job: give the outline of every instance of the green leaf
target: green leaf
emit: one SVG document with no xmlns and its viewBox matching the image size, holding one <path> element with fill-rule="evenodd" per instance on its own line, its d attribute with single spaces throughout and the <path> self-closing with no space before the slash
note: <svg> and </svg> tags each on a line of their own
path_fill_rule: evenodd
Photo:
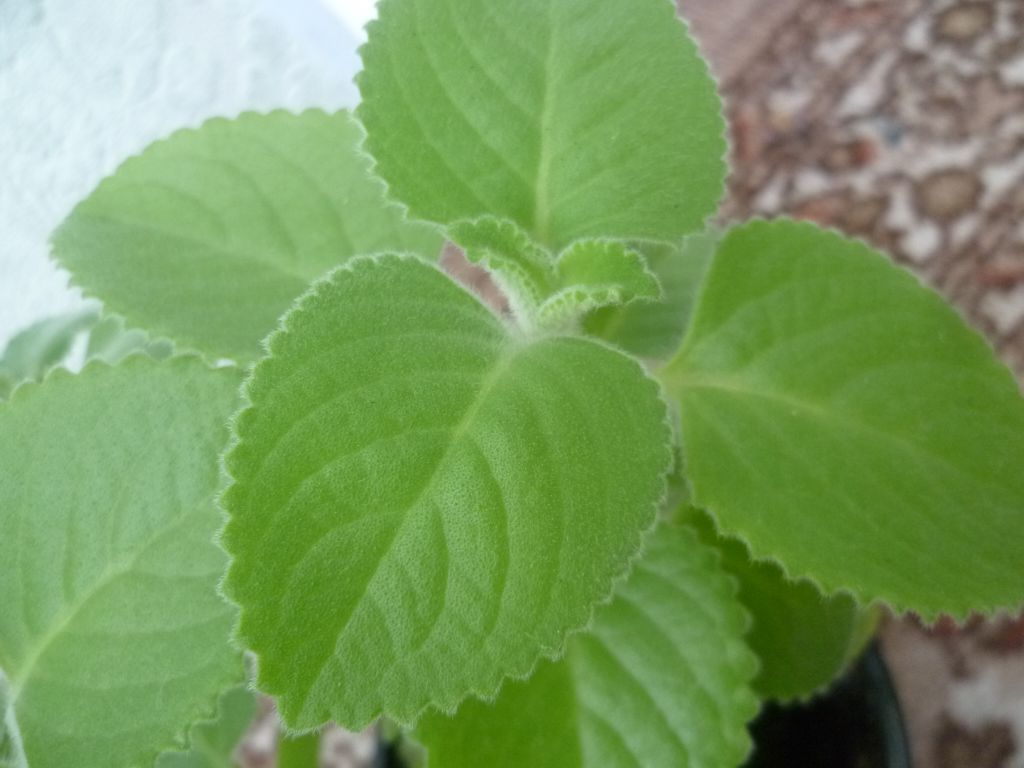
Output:
<svg viewBox="0 0 1024 768">
<path fill-rule="evenodd" d="M 288 726 L 305 730 L 331 719 L 356 730 L 382 714 L 408 724 L 429 704 L 450 710 L 469 693 L 493 694 L 504 677 L 527 675 L 539 656 L 559 654 L 566 632 L 583 625 L 635 553 L 664 489 L 670 435 L 658 389 L 631 358 L 587 340 L 550 334 L 535 339 L 518 333 L 433 266 L 410 256 L 356 260 L 317 285 L 284 320 L 285 330 L 270 339 L 270 356 L 255 368 L 246 390 L 252 405 L 236 419 L 237 445 L 226 458 L 234 483 L 222 499 L 230 516 L 222 539 L 232 558 L 224 589 L 242 606 L 239 638 L 260 658 L 258 687 L 276 697 Z"/>
<path fill-rule="evenodd" d="M 450 0 L 383 0 L 378 7 L 379 19 L 368 26 L 369 43 L 361 50 L 365 67 L 357 81 L 363 97 L 358 113 L 368 132 L 367 145 L 392 193 L 418 217 L 445 224 L 490 213 L 514 220 L 542 244 L 557 250 L 582 237 L 605 237 L 670 240 L 700 229 L 722 196 L 725 173 L 724 123 L 715 84 L 669 0 L 542 0 L 454 2 Z"/>
<path fill-rule="evenodd" d="M 685 465 L 697 505 L 711 512 L 725 532 L 748 541 L 755 558 L 776 558 L 792 577 L 810 577 L 828 592 L 848 589 L 864 603 L 880 600 L 930 616 L 1016 606 L 1024 599 L 1020 568 L 1024 554 L 1024 403 L 1017 384 L 984 342 L 941 298 L 867 246 L 806 224 L 785 221 L 752 223 L 733 230 L 724 238 L 706 280 L 684 347 L 663 373 L 664 384 L 680 405 Z"/>
<path fill-rule="evenodd" d="M 643 254 L 648 265 L 659 281 L 664 295 L 659 301 L 637 301 L 624 306 L 600 308 L 588 314 L 582 326 L 590 334 L 608 341 L 628 352 L 648 359 L 666 359 L 677 351 L 690 318 L 697 291 L 710 264 L 717 245 L 717 236 L 710 233 L 699 233 L 687 237 L 680 245 L 653 243 L 643 243 L 633 246 Z"/>
<path fill-rule="evenodd" d="M 99 359 L 111 364 L 116 364 L 129 355 L 138 352 L 142 352 L 158 360 L 166 359 L 173 354 L 173 345 L 167 340 L 153 340 L 145 333 L 136 329 L 127 329 L 123 319 L 115 315 L 106 315 L 93 327 L 90 333 L 86 353 L 87 359 Z"/>
<path fill-rule="evenodd" d="M 229 689 L 220 696 L 216 719 L 197 722 L 190 730 L 188 751 L 166 752 L 160 755 L 154 768 L 234 768 L 236 764 L 233 753 L 254 719 L 257 709 L 255 697 L 247 687 L 243 685 Z"/>
<path fill-rule="evenodd" d="M 211 541 L 220 519 L 213 500 L 219 477 L 217 456 L 226 437 L 226 421 L 235 400 L 239 377 L 233 369 L 212 370 L 194 358 L 177 358 L 162 364 L 139 355 L 114 368 L 93 362 L 77 377 L 59 369 L 39 385 L 23 385 L 0 410 L 0 541 L 0 666 L 10 682 L 10 700 L 31 768 L 125 768 L 151 762 L 160 748 L 170 745 L 190 722 L 207 710 L 219 690 L 242 677 L 240 657 L 228 642 L 235 613 L 216 592 L 226 557 Z"/>
<path fill-rule="evenodd" d="M 552 257 L 548 252 L 534 243 L 528 234 L 510 220 L 484 216 L 476 219 L 457 222 L 449 227 L 449 237 L 463 249 L 468 260 L 485 266 L 508 299 L 517 317 L 528 320 L 535 312 L 538 305 L 556 289 L 556 278 Z"/>
<path fill-rule="evenodd" d="M 647 267 L 643 257 L 620 242 L 605 240 L 582 240 L 573 244 L 560 254 L 555 265 L 559 283 L 563 287 L 548 298 L 539 309 L 538 318 L 542 324 L 553 325 L 565 320 L 573 319 L 594 308 L 626 304 L 636 299 L 654 300 L 661 298 L 661 287 L 657 278 Z"/>
<path fill-rule="evenodd" d="M 441 246 L 440 234 L 429 228 L 405 222 L 401 210 L 384 202 L 382 185 L 369 174 L 367 158 L 358 151 L 362 131 L 345 111 L 332 115 L 312 111 L 297 115 L 278 111 L 267 115 L 246 114 L 234 120 L 213 119 L 197 130 L 180 131 L 124 164 L 75 210 L 54 236 L 54 255 L 86 292 L 103 300 L 108 310 L 125 317 L 129 324 L 217 357 L 246 361 L 261 354 L 260 341 L 275 328 L 277 319 L 316 278 L 353 255 L 398 249 L 435 257 Z"/>
<path fill-rule="evenodd" d="M 746 641 L 762 662 L 754 686 L 760 697 L 786 701 L 805 699 L 822 690 L 841 674 L 863 648 L 863 626 L 875 616 L 874 609 L 860 610 L 850 595 L 842 594 L 826 597 L 810 582 L 788 580 L 778 566 L 769 562 L 751 560 L 742 542 L 717 535 L 710 517 L 691 507 L 678 515 L 698 532 L 703 542 L 720 550 L 723 567 L 738 580 L 739 598 L 753 619 Z"/>
<path fill-rule="evenodd" d="M 430 712 L 419 724 L 414 735 L 428 748 L 430 768 L 519 767 L 540 768 L 666 766 L 734 766 L 740 764 L 751 746 L 744 726 L 759 708 L 749 684 L 758 664 L 742 638 L 748 622 L 729 579 L 721 569 L 716 554 L 689 530 L 664 523 L 645 540 L 645 553 L 626 582 L 618 586 L 612 603 L 599 609 L 591 631 L 571 637 L 565 657 L 557 662 L 542 662 L 529 680 L 506 683 L 495 702 L 466 701 L 453 718 Z"/>
<path fill-rule="evenodd" d="M 12 337 L 0 358 L 0 377 L 8 380 L 10 389 L 21 382 L 41 380 L 49 369 L 63 362 L 70 352 L 75 339 L 84 331 L 88 330 L 97 320 L 98 312 L 94 306 L 84 309 L 47 318 L 28 327 Z"/>
</svg>

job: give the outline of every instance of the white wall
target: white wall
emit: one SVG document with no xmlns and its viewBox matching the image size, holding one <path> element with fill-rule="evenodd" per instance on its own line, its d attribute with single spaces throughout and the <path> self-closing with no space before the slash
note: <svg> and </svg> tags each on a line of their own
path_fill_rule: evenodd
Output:
<svg viewBox="0 0 1024 768">
<path fill-rule="evenodd" d="M 177 128 L 197 125 L 210 116 L 284 107 L 298 109 L 315 106 L 331 109 L 354 105 L 358 95 L 351 81 L 359 65 L 355 50 L 363 22 L 374 12 L 370 0 L 21 0 L 0 0 L 0 350 L 14 332 L 37 319 L 81 305 L 82 299 L 48 259 L 48 236 L 77 202 L 124 159 Z"/>
</svg>

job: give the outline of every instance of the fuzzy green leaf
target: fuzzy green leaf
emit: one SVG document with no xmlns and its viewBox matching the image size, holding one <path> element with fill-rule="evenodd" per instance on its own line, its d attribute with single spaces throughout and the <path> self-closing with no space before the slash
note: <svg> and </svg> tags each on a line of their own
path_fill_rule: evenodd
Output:
<svg viewBox="0 0 1024 768">
<path fill-rule="evenodd" d="M 197 722 L 190 730 L 188 751 L 163 753 L 156 761 L 155 768 L 235 768 L 234 751 L 254 719 L 257 709 L 255 695 L 244 685 L 229 689 L 220 697 L 216 719 Z"/>
<path fill-rule="evenodd" d="M 539 656 L 559 653 L 567 631 L 583 625 L 635 552 L 664 489 L 670 435 L 658 389 L 633 360 L 588 340 L 550 335 L 532 340 L 511 329 L 434 266 L 414 258 L 391 256 L 355 261 L 319 284 L 285 319 L 285 330 L 270 339 L 270 355 L 255 368 L 247 388 L 251 404 L 237 419 L 238 443 L 226 460 L 234 482 L 223 499 L 230 516 L 222 540 L 233 558 L 224 587 L 242 607 L 240 638 L 259 658 L 259 688 L 276 696 L 286 723 L 307 729 L 331 719 L 357 729 L 383 714 L 408 724 L 427 704 L 450 709 L 471 692 L 492 695 L 504 677 L 526 675 Z"/>
<path fill-rule="evenodd" d="M 678 517 L 697 530 L 703 541 L 719 550 L 724 568 L 738 580 L 739 598 L 752 617 L 752 624 L 746 640 L 762 663 L 753 687 L 761 697 L 785 701 L 808 698 L 827 687 L 848 665 L 863 648 L 863 625 L 873 623 L 874 609 L 861 610 L 848 594 L 825 596 L 810 582 L 788 580 L 779 567 L 773 563 L 752 561 L 741 542 L 718 535 L 710 518 L 698 510 L 690 508 L 682 511 Z"/>
<path fill-rule="evenodd" d="M 226 438 L 226 421 L 234 402 L 239 379 L 233 369 L 212 370 L 194 358 L 178 358 L 161 364 L 140 355 L 115 368 L 93 362 L 78 377 L 58 370 L 42 384 L 22 386 L 0 410 L 0 560 L 0 665 L 9 681 L 12 711 L 31 768 L 125 768 L 151 762 L 160 748 L 170 745 L 191 721 L 211 707 L 218 690 L 242 677 L 241 660 L 228 641 L 235 613 L 216 592 L 226 558 L 212 540 L 220 519 L 213 499 L 219 478 L 217 456 Z"/>
<path fill-rule="evenodd" d="M 712 234 L 698 233 L 686 238 L 681 245 L 653 243 L 643 243 L 633 246 L 643 254 L 648 265 L 659 281 L 663 294 L 661 300 L 633 302 L 627 305 L 600 308 L 588 314 L 583 323 L 584 328 L 588 333 L 608 341 L 633 354 L 650 359 L 667 359 L 677 351 L 690 318 L 697 292 L 717 246 L 717 237 Z"/>
<path fill-rule="evenodd" d="M 514 220 L 541 243 L 556 250 L 583 236 L 671 240 L 698 229 L 715 209 L 723 191 L 725 142 L 720 100 L 706 66 L 669 0 L 518 0 L 384 0 L 378 5 L 379 19 L 368 26 L 369 43 L 362 49 L 364 70 L 357 80 L 363 99 L 358 114 L 368 130 L 367 144 L 392 192 L 419 217 L 442 224 L 492 213 Z"/>
<path fill-rule="evenodd" d="M 810 225 L 784 221 L 749 223 L 730 232 L 722 242 L 703 287 L 692 324 L 679 356 L 664 370 L 664 382 L 680 405 L 685 464 L 697 505 L 712 512 L 725 532 L 746 539 L 756 557 L 778 559 L 791 576 L 812 578 L 828 592 L 848 589 L 864 603 L 878 599 L 929 616 L 1018 605 L 1024 598 L 1020 569 L 1024 556 L 1024 403 L 1017 384 L 984 342 L 941 298 L 871 248 Z"/>
<path fill-rule="evenodd" d="M 626 582 L 619 585 L 612 602 L 598 610 L 591 631 L 571 637 L 565 657 L 557 662 L 542 662 L 529 680 L 506 683 L 495 702 L 466 701 L 453 718 L 432 712 L 421 721 L 414 734 L 428 748 L 430 768 L 520 767 L 550 768 L 616 768 L 738 766 L 750 747 L 745 725 L 759 707 L 749 685 L 758 663 L 742 639 L 748 621 L 713 550 L 699 542 L 691 531 L 664 523 L 645 540 L 645 553 Z"/>
<path fill-rule="evenodd" d="M 363 132 L 347 113 L 328 114 L 312 111 L 297 115 L 277 111 L 268 115 L 246 114 L 234 120 L 213 119 L 197 130 L 180 131 L 124 164 L 75 210 L 54 236 L 54 255 L 86 292 L 103 300 L 108 310 L 124 316 L 130 324 L 220 358 L 248 360 L 261 354 L 260 342 L 274 327 L 278 318 L 313 280 L 353 255 L 398 249 L 435 257 L 441 246 L 440 234 L 429 228 L 405 222 L 401 210 L 384 202 L 382 185 L 369 174 L 367 158 L 357 150 Z"/>
</svg>

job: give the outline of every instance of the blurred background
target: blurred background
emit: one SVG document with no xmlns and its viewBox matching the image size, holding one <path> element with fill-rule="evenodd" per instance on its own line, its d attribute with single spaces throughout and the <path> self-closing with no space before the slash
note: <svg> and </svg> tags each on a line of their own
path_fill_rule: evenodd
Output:
<svg viewBox="0 0 1024 768">
<path fill-rule="evenodd" d="M 952 300 L 989 338 L 1017 374 L 1024 374 L 1024 0 L 684 0 L 683 8 L 724 90 L 733 129 L 732 178 L 722 219 L 784 213 L 833 225 L 885 249 Z M 248 110 L 338 108 L 356 104 L 355 75 L 363 25 L 373 14 L 373 0 L 103 0 L 0 0 L 0 349 L 19 327 L 82 304 L 82 299 L 47 259 L 47 237 L 73 206 L 124 159 L 175 129 Z M 893 671 L 919 768 L 1024 768 L 1024 622 L 1006 617 L 926 628 L 909 618 L 884 622 L 881 645 Z M 328 749 L 334 765 L 361 765 L 373 743 L 336 736 Z M 273 744 L 270 728 L 254 731 L 245 748 L 250 765 L 270 765 Z"/>
</svg>

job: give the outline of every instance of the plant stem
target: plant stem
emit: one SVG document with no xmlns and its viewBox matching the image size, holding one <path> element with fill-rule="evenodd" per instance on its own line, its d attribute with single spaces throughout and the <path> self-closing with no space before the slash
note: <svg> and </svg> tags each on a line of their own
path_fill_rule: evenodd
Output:
<svg viewBox="0 0 1024 768">
<path fill-rule="evenodd" d="M 317 768 L 319 755 L 320 735 L 317 731 L 305 734 L 291 737 L 281 734 L 279 739 L 277 768 Z"/>
</svg>

